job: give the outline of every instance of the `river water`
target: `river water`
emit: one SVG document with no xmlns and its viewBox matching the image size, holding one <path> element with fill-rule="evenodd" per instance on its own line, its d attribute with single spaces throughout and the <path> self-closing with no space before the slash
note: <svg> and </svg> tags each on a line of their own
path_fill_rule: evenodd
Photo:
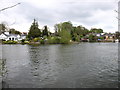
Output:
<svg viewBox="0 0 120 90">
<path fill-rule="evenodd" d="M 5 67 L 6 65 L 6 74 L 3 78 L 4 83 L 4 87 L 15 88 L 117 88 L 118 86 L 118 44 L 116 43 L 79 43 L 81 44 L 63 45 L 42 45 L 38 46 L 24 45 L 2 45 L 2 49 L 3 59 L 6 60 Z"/>
</svg>

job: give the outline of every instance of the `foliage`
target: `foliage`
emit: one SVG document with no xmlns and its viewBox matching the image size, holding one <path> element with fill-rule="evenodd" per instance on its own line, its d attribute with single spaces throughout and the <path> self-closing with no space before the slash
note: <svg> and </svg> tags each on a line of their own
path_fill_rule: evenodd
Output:
<svg viewBox="0 0 120 90">
<path fill-rule="evenodd" d="M 103 33 L 103 30 L 102 29 L 92 28 L 90 31 L 90 32 L 95 33 Z"/>
<path fill-rule="evenodd" d="M 0 26 L 0 34 L 6 31 L 7 27 L 5 23 L 1 23 Z"/>
<path fill-rule="evenodd" d="M 24 44 L 29 44 L 31 42 L 27 41 L 24 41 Z"/>
<path fill-rule="evenodd" d="M 76 26 L 78 27 L 73 27 L 72 31 L 71 32 L 71 36 L 73 41 L 80 41 L 80 39 L 87 35 L 89 32 L 89 30 L 82 26 Z"/>
<path fill-rule="evenodd" d="M 45 44 L 44 40 L 40 40 L 40 44 Z"/>
<path fill-rule="evenodd" d="M 120 32 L 118 31 L 114 33 L 116 34 L 115 35 L 116 39 L 120 39 Z"/>
<path fill-rule="evenodd" d="M 24 39 L 22 39 L 21 42 L 21 44 L 29 44 L 29 41 L 27 41 Z"/>
<path fill-rule="evenodd" d="M 46 26 L 45 25 L 42 33 L 42 36 L 47 36 L 48 38 L 48 27 Z"/>
<path fill-rule="evenodd" d="M 94 35 L 90 34 L 89 37 L 88 37 L 90 42 L 95 42 L 96 40 Z"/>
<path fill-rule="evenodd" d="M 61 30 L 65 30 L 69 32 L 71 32 L 73 29 L 72 23 L 69 21 L 67 22 L 65 22 L 61 23 Z"/>
<path fill-rule="evenodd" d="M 12 28 L 12 29 L 9 30 L 9 33 L 12 34 L 19 34 L 20 36 L 21 32 L 16 30 Z"/>
<path fill-rule="evenodd" d="M 61 38 L 60 41 L 61 44 L 69 44 L 71 39 L 71 36 L 69 31 L 65 30 L 61 30 L 60 35 Z"/>
<path fill-rule="evenodd" d="M 59 44 L 60 42 L 60 37 L 55 36 L 53 37 L 49 37 L 47 43 L 50 44 Z"/>
<path fill-rule="evenodd" d="M 59 43 L 66 44 L 70 42 L 71 38 L 71 32 L 73 31 L 73 27 L 71 22 L 69 21 L 67 22 L 65 22 L 57 24 L 53 27 L 55 27 L 56 35 L 57 36 L 59 36 L 61 38 Z M 58 37 L 57 39 L 56 37 L 56 41 L 59 41 Z"/>
<path fill-rule="evenodd" d="M 31 44 L 29 43 L 34 44 L 40 43 L 43 44 L 49 43 L 47 44 L 70 44 L 68 43 L 75 41 L 73 42 L 78 42 L 86 40 L 87 42 L 89 38 L 89 41 L 92 42 L 104 40 L 104 36 L 105 34 L 102 36 L 98 36 L 97 34 L 103 33 L 103 30 L 101 29 L 93 28 L 90 30 L 89 30 L 81 25 L 77 26 L 73 26 L 73 25 L 70 21 L 66 22 L 62 22 L 54 25 L 55 31 L 55 33 L 50 32 L 48 27 L 46 26 L 48 25 L 44 26 L 44 28 L 40 30 L 38 26 L 38 22 L 34 19 L 34 20 L 31 26 L 30 25 L 30 29 L 27 36 L 25 40 L 21 40 L 21 43 L 26 44 L 24 43 Z M 12 34 L 21 34 L 20 32 L 14 29 L 10 29 L 9 32 Z M 117 33 L 111 35 L 116 35 L 115 36 L 115 39 L 120 39 L 120 32 L 116 32 Z M 18 42 L 12 41 L 2 41 L 5 43 L 11 44 L 16 43 Z M 6 28 L 5 24 L 0 24 L 0 27 L 1 25 L 4 31 Z M 112 34 L 108 33 L 108 35 L 110 35 Z"/>
<path fill-rule="evenodd" d="M 59 36 L 60 28 L 60 24 L 55 24 L 54 27 L 55 31 L 55 35 L 58 36 Z"/>
<path fill-rule="evenodd" d="M 33 40 L 34 42 L 38 42 L 42 39 L 38 38 L 34 38 Z"/>
<path fill-rule="evenodd" d="M 73 29 L 72 23 L 69 21 L 67 22 L 65 22 L 57 24 L 54 25 L 55 30 L 55 34 L 58 36 L 59 36 L 61 31 L 64 30 L 69 31 L 67 32 L 71 32 Z"/>
<path fill-rule="evenodd" d="M 41 32 L 39 28 L 38 27 L 38 23 L 34 18 L 34 22 L 32 24 L 28 33 L 28 38 L 31 39 L 38 37 L 42 36 L 41 35 Z"/>
<path fill-rule="evenodd" d="M 89 33 L 89 30 L 82 26 L 77 26 L 75 29 L 75 33 L 77 33 L 79 35 L 85 35 Z"/>
<path fill-rule="evenodd" d="M 9 40 L 10 41 L 3 41 L 3 44 L 17 44 L 17 41 L 13 41 Z"/>
<path fill-rule="evenodd" d="M 103 40 L 105 38 L 103 37 L 99 37 L 99 39 Z"/>
<path fill-rule="evenodd" d="M 22 38 L 21 43 L 24 43 L 25 41 L 25 39 L 23 39 Z"/>
</svg>

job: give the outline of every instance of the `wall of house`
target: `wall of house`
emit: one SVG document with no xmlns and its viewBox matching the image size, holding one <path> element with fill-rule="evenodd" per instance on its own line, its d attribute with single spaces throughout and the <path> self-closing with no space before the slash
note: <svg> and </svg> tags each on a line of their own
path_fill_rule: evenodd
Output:
<svg viewBox="0 0 120 90">
<path fill-rule="evenodd" d="M 11 37 L 7 37 L 6 41 L 10 40 L 17 41 L 18 39 L 18 38 L 14 36 L 9 36 Z"/>
</svg>

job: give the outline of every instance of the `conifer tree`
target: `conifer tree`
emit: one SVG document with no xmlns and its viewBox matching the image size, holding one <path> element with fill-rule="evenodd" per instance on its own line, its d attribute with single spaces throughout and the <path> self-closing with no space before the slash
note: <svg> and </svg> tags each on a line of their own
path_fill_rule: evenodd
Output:
<svg viewBox="0 0 120 90">
<path fill-rule="evenodd" d="M 28 34 L 28 38 L 31 39 L 38 37 L 42 36 L 41 35 L 41 32 L 38 26 L 38 22 L 34 19 L 34 20 L 31 26 Z"/>
<path fill-rule="evenodd" d="M 48 36 L 48 27 L 46 26 L 44 26 L 43 32 L 43 36 Z"/>
</svg>

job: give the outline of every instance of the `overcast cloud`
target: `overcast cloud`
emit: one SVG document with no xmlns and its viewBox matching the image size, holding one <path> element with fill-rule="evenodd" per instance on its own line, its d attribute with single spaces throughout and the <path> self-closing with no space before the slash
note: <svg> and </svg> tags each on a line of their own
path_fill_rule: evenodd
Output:
<svg viewBox="0 0 120 90">
<path fill-rule="evenodd" d="M 118 22 L 116 18 L 118 16 L 117 13 L 114 12 L 114 10 L 117 10 L 117 4 L 118 0 L 75 0 L 77 1 L 73 0 L 51 0 L 1 0 L 0 6 L 0 10 L 1 9 L 5 7 L 13 5 L 20 2 L 21 4 L 13 8 L 0 12 L 0 22 L 6 22 L 10 28 L 14 28 L 22 32 L 28 32 L 30 26 L 33 21 L 34 18 L 38 20 L 40 28 L 41 28 L 45 25 L 47 25 L 49 26 L 51 31 L 55 30 L 54 29 L 54 25 L 57 23 L 63 22 L 66 21 L 70 21 L 74 24 L 72 25 L 81 25 L 87 27 L 88 29 L 93 28 L 101 28 L 106 32 L 114 32 L 118 30 Z"/>
</svg>

